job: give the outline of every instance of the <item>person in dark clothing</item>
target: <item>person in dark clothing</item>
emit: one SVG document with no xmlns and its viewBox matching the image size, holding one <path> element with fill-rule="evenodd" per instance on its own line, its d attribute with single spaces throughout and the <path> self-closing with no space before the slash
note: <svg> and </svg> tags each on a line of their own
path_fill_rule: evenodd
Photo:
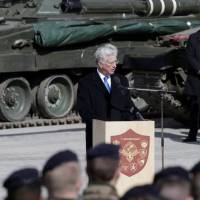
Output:
<svg viewBox="0 0 200 200">
<path fill-rule="evenodd" d="M 133 120 L 137 119 L 138 111 L 131 100 L 130 92 L 124 88 L 128 87 L 128 80 L 123 76 L 119 74 L 114 74 L 118 63 L 117 59 L 118 51 L 114 45 L 110 44 L 105 44 L 97 49 L 95 53 L 96 61 L 98 66 L 97 71 L 90 74 L 83 78 L 79 82 L 77 96 L 77 108 L 79 113 L 83 120 L 86 124 L 86 137 L 87 149 L 92 146 L 92 119 L 97 119 L 107 121 L 124 121 Z"/>
<path fill-rule="evenodd" d="M 185 142 L 195 142 L 197 138 L 197 135 L 199 127 L 199 119 L 200 91 L 200 31 L 195 32 L 197 33 L 192 34 L 189 38 L 186 50 L 186 54 L 189 65 L 188 74 L 188 79 L 187 77 L 185 92 L 188 96 L 190 100 L 191 109 L 190 130 L 188 136 L 182 141 Z"/>
</svg>

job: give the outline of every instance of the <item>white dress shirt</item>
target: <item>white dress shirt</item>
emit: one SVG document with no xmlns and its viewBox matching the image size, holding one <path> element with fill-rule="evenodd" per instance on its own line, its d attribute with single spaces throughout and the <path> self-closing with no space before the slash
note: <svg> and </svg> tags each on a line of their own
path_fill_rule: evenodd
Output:
<svg viewBox="0 0 200 200">
<path fill-rule="evenodd" d="M 100 72 L 99 71 L 97 68 L 97 73 L 98 73 L 103 83 L 104 83 L 104 79 L 105 75 L 104 75 Z M 108 76 L 109 78 L 107 79 L 110 89 L 111 87 L 111 78 L 112 77 Z"/>
</svg>

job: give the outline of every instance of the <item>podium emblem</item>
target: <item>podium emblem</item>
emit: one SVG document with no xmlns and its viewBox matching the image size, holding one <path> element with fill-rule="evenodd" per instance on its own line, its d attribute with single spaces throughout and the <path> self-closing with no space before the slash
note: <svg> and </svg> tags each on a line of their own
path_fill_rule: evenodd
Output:
<svg viewBox="0 0 200 200">
<path fill-rule="evenodd" d="M 120 172 L 127 176 L 131 177 L 139 172 L 145 167 L 148 157 L 149 154 L 150 138 L 149 136 L 141 135 L 135 132 L 131 129 L 119 135 L 111 136 L 111 143 L 120 145 Z"/>
</svg>

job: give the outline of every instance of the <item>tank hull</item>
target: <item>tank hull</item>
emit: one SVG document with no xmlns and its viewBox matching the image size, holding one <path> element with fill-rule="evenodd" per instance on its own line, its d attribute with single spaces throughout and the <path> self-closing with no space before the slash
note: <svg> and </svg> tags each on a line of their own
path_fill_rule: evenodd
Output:
<svg viewBox="0 0 200 200">
<path fill-rule="evenodd" d="M 167 89 L 175 89 L 177 93 L 169 97 L 165 96 L 167 108 L 171 99 L 180 101 L 181 109 L 184 105 L 183 91 L 186 74 L 186 69 L 184 62 L 180 63 L 179 55 L 183 58 L 184 46 L 180 42 L 175 44 L 170 41 L 166 41 L 161 37 L 200 26 L 200 21 L 198 15 L 191 15 L 187 16 L 193 6 L 200 2 L 193 1 L 186 5 L 183 0 L 179 2 L 182 7 L 178 7 L 175 15 L 183 15 L 181 16 L 164 17 L 172 12 L 166 2 L 166 12 L 153 0 L 155 12 L 150 13 L 148 12 L 151 6 L 147 0 L 144 5 L 139 1 L 120 1 L 112 6 L 106 5 L 101 1 L 80 1 L 81 10 L 77 10 L 77 5 L 71 7 L 64 1 L 56 1 L 52 3 L 49 0 L 37 1 L 35 3 L 27 1 L 1 1 L 0 6 L 0 12 L 2 16 L 0 19 L 0 71 L 1 75 L 0 82 L 0 92 L 3 96 L 0 100 L 0 121 L 9 122 L 5 127 L 14 126 L 9 124 L 17 121 L 32 120 L 36 118 L 40 120 L 48 119 L 50 124 L 52 119 L 62 119 L 71 114 L 75 116 L 76 94 L 77 85 L 80 78 L 96 68 L 95 64 L 94 53 L 97 47 L 104 43 L 110 42 L 117 46 L 119 50 L 119 58 L 120 62 L 117 71 L 127 76 L 130 81 L 130 85 L 134 81 L 136 87 L 142 87 L 146 88 L 153 87 L 157 84 L 157 88 L 167 87 Z M 133 100 L 139 97 L 146 102 L 145 107 L 140 109 L 150 113 L 149 106 L 153 110 L 158 110 L 155 99 L 159 99 L 157 94 L 151 97 L 141 93 L 136 95 L 133 93 Z M 151 80 L 153 72 L 158 74 L 155 82 Z M 138 8 L 142 9 L 143 13 L 137 12 Z M 172 111 L 166 109 L 166 115 Z M 195 9 L 193 14 L 199 11 Z M 144 79 L 149 76 L 151 79 Z M 62 6 L 66 6 L 64 10 Z M 174 102 L 172 109 L 174 109 Z"/>
</svg>

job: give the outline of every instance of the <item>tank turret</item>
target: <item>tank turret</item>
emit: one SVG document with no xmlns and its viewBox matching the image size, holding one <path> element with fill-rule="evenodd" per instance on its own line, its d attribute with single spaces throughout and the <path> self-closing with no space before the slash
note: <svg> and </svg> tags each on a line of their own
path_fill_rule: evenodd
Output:
<svg viewBox="0 0 200 200">
<path fill-rule="evenodd" d="M 103 43 L 110 42 L 119 47 L 119 56 L 120 62 L 117 70 L 129 78 L 130 84 L 134 81 L 135 84 L 143 83 L 142 87 L 149 87 L 146 83 L 155 85 L 157 87 L 167 87 L 178 90 L 183 88 L 186 75 L 186 69 L 183 62 L 178 61 L 180 57 L 184 57 L 184 48 L 187 38 L 182 43 L 179 41 L 173 42 L 169 38 L 174 38 L 177 33 L 187 30 L 191 30 L 200 26 L 200 21 L 198 17 L 200 0 L 174 0 L 170 1 L 166 0 L 112 0 L 108 1 L 102 0 L 56 0 L 52 1 L 48 0 L 0 0 L 0 91 L 1 95 L 0 102 L 0 121 L 5 122 L 27 121 L 40 120 L 47 120 L 58 119 L 63 124 L 67 116 L 76 116 L 75 110 L 76 100 L 76 91 L 78 80 L 83 76 L 95 69 L 95 62 L 93 54 L 97 47 Z M 133 93 L 133 100 L 137 101 L 139 96 L 142 101 L 138 101 L 138 106 L 142 110 L 149 111 L 149 107 L 155 109 L 156 105 L 153 98 L 148 95 L 140 94 L 136 97 Z M 178 98 L 181 105 L 184 100 L 181 93 L 169 97 L 176 100 Z M 144 82 L 145 77 L 153 77 L 153 79 Z M 145 106 L 142 105 L 144 101 L 146 102 Z M 165 77 L 171 77 L 169 80 Z"/>
</svg>

